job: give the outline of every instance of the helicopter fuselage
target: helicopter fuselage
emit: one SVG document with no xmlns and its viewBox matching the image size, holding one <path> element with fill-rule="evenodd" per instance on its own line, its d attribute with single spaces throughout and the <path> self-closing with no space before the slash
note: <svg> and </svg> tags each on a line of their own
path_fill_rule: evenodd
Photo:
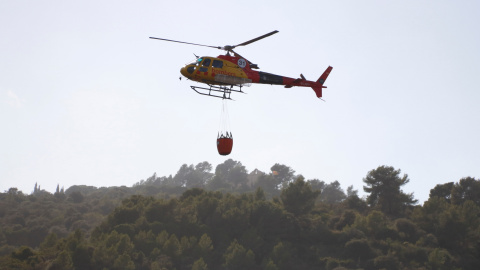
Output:
<svg viewBox="0 0 480 270">
<path fill-rule="evenodd" d="M 216 57 L 199 57 L 195 62 L 182 67 L 180 71 L 182 75 L 191 80 L 210 85 L 224 85 L 247 86 L 253 83 L 258 84 L 284 85 L 287 89 L 295 86 L 312 87 L 319 98 L 322 97 L 322 88 L 326 88 L 323 83 L 333 67 L 328 67 L 318 81 L 307 81 L 302 74 L 298 79 L 253 70 L 249 61 L 241 57 L 233 56 L 227 54 Z"/>
</svg>

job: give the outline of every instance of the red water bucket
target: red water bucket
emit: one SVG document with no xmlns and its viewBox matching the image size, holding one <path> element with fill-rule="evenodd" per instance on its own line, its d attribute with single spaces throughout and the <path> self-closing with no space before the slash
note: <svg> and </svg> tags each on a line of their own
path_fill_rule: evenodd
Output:
<svg viewBox="0 0 480 270">
<path fill-rule="evenodd" d="M 230 154 L 232 150 L 233 144 L 233 140 L 232 138 L 220 137 L 222 138 L 217 138 L 217 149 L 220 155 L 224 155 L 225 156 Z"/>
</svg>

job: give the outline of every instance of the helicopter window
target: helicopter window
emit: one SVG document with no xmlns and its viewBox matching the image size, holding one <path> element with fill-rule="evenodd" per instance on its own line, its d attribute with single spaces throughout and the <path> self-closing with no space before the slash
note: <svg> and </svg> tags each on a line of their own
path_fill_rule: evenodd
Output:
<svg viewBox="0 0 480 270">
<path fill-rule="evenodd" d="M 199 70 L 201 72 L 208 72 L 208 68 L 204 67 L 200 67 Z"/>
<path fill-rule="evenodd" d="M 202 65 L 206 67 L 210 66 L 211 60 L 210 58 L 206 58 L 203 62 Z"/>
<path fill-rule="evenodd" d="M 223 61 L 217 60 L 213 60 L 213 64 L 212 67 L 217 68 L 222 68 L 223 66 Z"/>
</svg>

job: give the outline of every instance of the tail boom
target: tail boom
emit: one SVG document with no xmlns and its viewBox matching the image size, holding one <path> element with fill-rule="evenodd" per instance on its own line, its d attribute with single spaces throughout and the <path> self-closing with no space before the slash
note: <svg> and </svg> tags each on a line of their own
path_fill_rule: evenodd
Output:
<svg viewBox="0 0 480 270">
<path fill-rule="evenodd" d="M 317 81 L 310 81 L 305 78 L 302 73 L 299 78 L 296 79 L 277 75 L 264 72 L 256 72 L 256 71 L 251 74 L 253 82 L 262 84 L 283 85 L 287 88 L 290 88 L 294 86 L 301 87 L 311 87 L 316 94 L 318 98 L 322 98 L 322 89 L 328 87 L 323 86 L 333 67 L 329 66 L 322 74 Z"/>
</svg>

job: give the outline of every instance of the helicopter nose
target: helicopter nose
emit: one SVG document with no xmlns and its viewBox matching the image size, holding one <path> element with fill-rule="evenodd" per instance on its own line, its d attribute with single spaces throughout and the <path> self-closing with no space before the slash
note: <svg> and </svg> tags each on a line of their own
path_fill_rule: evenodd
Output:
<svg viewBox="0 0 480 270">
<path fill-rule="evenodd" d="M 189 66 L 183 67 L 181 68 L 180 73 L 184 76 L 188 78 L 192 75 L 195 69 L 195 66 L 191 65 L 193 66 Z"/>
<path fill-rule="evenodd" d="M 187 77 L 186 67 L 182 67 L 180 70 L 180 72 L 183 76 Z"/>
</svg>

